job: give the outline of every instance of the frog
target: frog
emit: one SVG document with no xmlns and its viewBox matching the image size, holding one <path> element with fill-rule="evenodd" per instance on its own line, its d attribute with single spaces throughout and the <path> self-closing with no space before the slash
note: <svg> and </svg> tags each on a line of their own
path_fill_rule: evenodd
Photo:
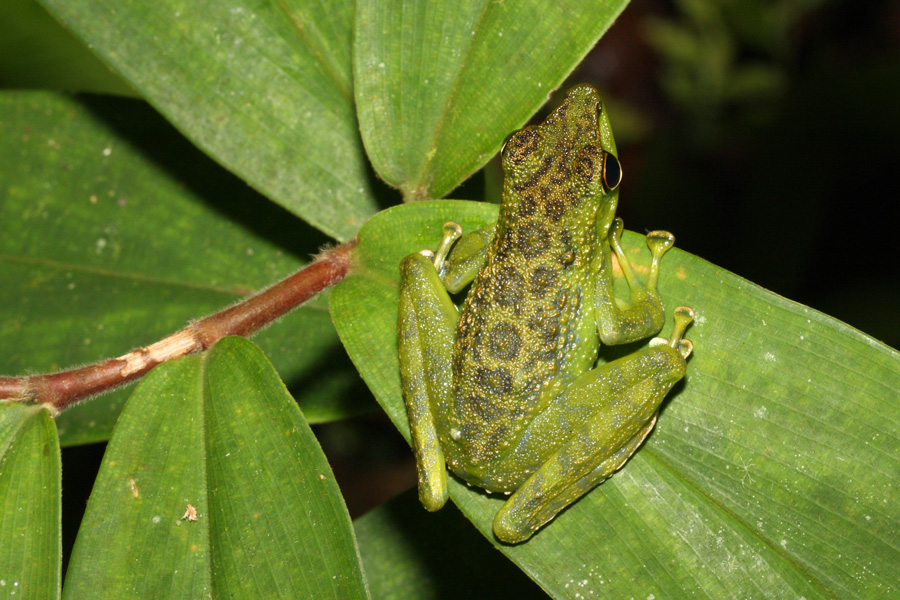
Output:
<svg viewBox="0 0 900 600">
<path fill-rule="evenodd" d="M 665 323 L 665 311 L 657 289 L 661 258 L 675 244 L 672 233 L 651 230 L 645 238 L 652 256 L 645 282 L 640 280 L 622 245 L 623 221 L 615 216 L 622 173 L 606 108 L 598 91 L 590 85 L 577 85 L 542 123 L 521 128 L 509 136 L 499 151 L 505 178 L 497 223 L 464 234 L 458 223 L 445 223 L 437 247 L 405 256 L 400 263 L 400 290 L 397 328 L 401 383 L 416 461 L 419 499 L 429 512 L 442 508 L 448 499 L 448 469 L 466 484 L 508 496 L 494 517 L 492 531 L 502 543 L 523 543 L 551 519 L 622 467 L 651 433 L 664 397 L 684 375 L 693 344 L 683 336 L 694 315 L 689 306 L 675 309 L 672 336 L 654 338 L 647 346 L 598 366 L 600 346 L 635 342 L 657 334 Z M 617 298 L 614 282 L 617 264 L 627 285 L 627 297 Z M 453 300 L 469 288 L 459 307 Z"/>
</svg>

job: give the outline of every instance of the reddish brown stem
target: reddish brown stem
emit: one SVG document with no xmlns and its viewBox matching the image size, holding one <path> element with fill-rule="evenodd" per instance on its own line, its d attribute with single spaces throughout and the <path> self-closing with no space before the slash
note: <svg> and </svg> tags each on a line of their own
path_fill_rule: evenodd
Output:
<svg viewBox="0 0 900 600">
<path fill-rule="evenodd" d="M 62 372 L 18 377 L 0 377 L 0 400 L 7 399 L 51 404 L 59 411 L 84 398 L 101 393 L 139 378 L 160 363 L 208 348 L 221 338 L 230 335 L 248 336 L 290 311 L 347 276 L 356 242 L 354 241 L 325 251 L 311 264 L 285 279 L 249 298 L 222 311 L 193 322 L 183 329 L 159 341 L 116 358 Z"/>
</svg>

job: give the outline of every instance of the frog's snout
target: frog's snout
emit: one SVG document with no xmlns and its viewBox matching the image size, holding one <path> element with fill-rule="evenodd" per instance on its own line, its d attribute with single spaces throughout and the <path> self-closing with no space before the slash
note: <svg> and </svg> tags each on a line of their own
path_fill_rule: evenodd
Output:
<svg viewBox="0 0 900 600">
<path fill-rule="evenodd" d="M 622 177 L 622 171 L 620 163 L 612 153 L 604 152 L 603 184 L 606 189 L 611 191 L 617 188 L 621 181 Z"/>
</svg>

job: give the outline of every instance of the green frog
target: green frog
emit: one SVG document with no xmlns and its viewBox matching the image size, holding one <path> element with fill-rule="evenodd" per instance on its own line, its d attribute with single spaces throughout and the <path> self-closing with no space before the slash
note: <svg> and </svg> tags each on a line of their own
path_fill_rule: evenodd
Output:
<svg viewBox="0 0 900 600">
<path fill-rule="evenodd" d="M 692 344 L 682 337 L 694 314 L 689 307 L 676 308 L 671 338 L 654 338 L 648 348 L 596 367 L 600 344 L 623 344 L 655 335 L 663 326 L 665 313 L 656 288 L 661 257 L 675 243 L 672 234 L 657 230 L 646 235 L 652 258 L 646 283 L 640 282 L 621 245 L 622 221 L 615 217 L 621 171 L 608 118 L 597 90 L 584 84 L 570 90 L 562 104 L 543 123 L 517 130 L 500 150 L 505 177 L 498 223 L 463 236 L 458 224 L 446 223 L 438 249 L 413 254 L 402 260 L 398 330 L 402 385 L 417 463 L 419 496 L 427 510 L 439 510 L 448 499 L 446 467 L 468 484 L 510 495 L 495 517 L 492 528 L 499 539 L 510 544 L 527 540 L 535 531 L 622 466 L 651 432 L 665 394 L 684 376 Z M 614 292 L 613 252 L 628 284 L 629 299 L 618 299 Z M 450 297 L 472 283 L 460 310 Z"/>
</svg>

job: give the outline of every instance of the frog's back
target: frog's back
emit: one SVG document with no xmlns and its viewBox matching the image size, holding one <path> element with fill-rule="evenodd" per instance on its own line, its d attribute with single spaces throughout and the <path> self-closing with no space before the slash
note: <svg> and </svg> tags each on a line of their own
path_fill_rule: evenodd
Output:
<svg viewBox="0 0 900 600">
<path fill-rule="evenodd" d="M 510 138 L 503 152 L 505 177 L 503 204 L 489 260 L 474 282 L 460 315 L 453 363 L 454 391 L 450 423 L 456 444 L 447 457 L 451 467 L 476 483 L 491 488 L 490 483 L 479 479 L 518 442 L 533 417 L 575 377 L 593 364 L 598 344 L 592 309 L 594 251 L 598 244 L 594 220 L 603 190 L 595 183 L 604 158 L 597 130 L 596 108 L 599 98 L 593 88 L 585 87 L 572 91 L 564 104 L 541 125 L 520 130 Z"/>
</svg>

